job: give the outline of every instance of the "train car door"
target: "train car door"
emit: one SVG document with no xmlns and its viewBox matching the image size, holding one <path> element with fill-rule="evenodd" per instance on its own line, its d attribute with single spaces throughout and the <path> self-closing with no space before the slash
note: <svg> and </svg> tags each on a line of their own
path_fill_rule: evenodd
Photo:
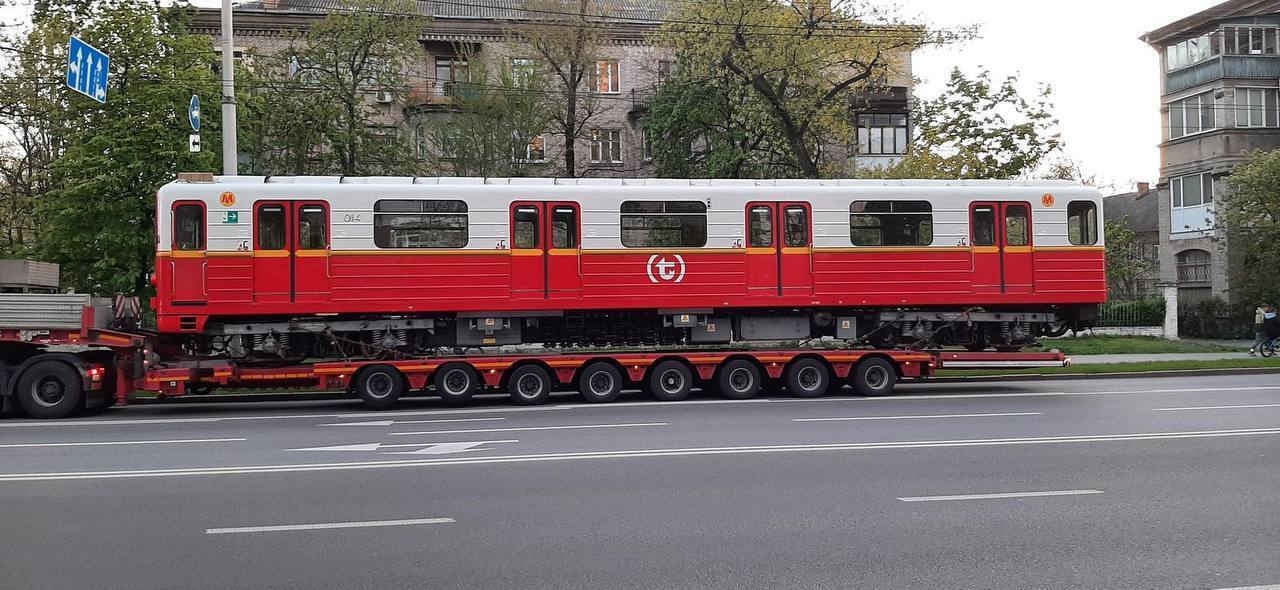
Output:
<svg viewBox="0 0 1280 590">
<path fill-rule="evenodd" d="M 581 293 L 581 240 L 580 209 L 577 203 L 563 202 L 519 202 L 512 205 L 511 214 L 511 280 L 513 297 L 528 299 L 578 299 Z"/>
<path fill-rule="evenodd" d="M 203 202 L 178 202 L 173 205 L 172 214 L 172 241 L 169 260 L 169 268 L 171 295 L 174 303 L 206 303 L 207 241 L 206 208 Z"/>
<path fill-rule="evenodd" d="M 787 202 L 749 203 L 746 210 L 748 233 L 746 279 L 749 296 L 809 295 L 813 292 L 812 254 L 812 226 L 809 206 L 805 203 Z"/>
<path fill-rule="evenodd" d="M 970 237 L 973 260 L 973 275 L 972 286 L 975 293 L 983 294 L 1000 293 L 1024 294 L 1032 292 L 1033 278 L 1032 229 L 1029 204 L 1021 203 L 980 202 L 970 205 L 971 227 Z"/>
<path fill-rule="evenodd" d="M 327 204 L 322 202 L 264 201 L 256 204 L 254 212 L 253 286 L 255 303 L 282 303 L 328 301 L 330 290 L 329 263 L 329 220 Z"/>
</svg>

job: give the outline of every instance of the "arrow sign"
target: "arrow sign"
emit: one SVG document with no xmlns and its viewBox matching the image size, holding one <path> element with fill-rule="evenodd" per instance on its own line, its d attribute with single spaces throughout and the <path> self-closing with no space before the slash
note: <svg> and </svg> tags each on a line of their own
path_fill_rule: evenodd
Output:
<svg viewBox="0 0 1280 590">
<path fill-rule="evenodd" d="M 201 125 L 200 102 L 198 95 L 193 95 L 190 100 L 188 111 L 188 116 L 190 125 L 193 131 L 198 133 Z"/>
<path fill-rule="evenodd" d="M 72 35 L 69 40 L 68 51 L 67 78 L 66 83 L 68 87 L 101 103 L 106 103 L 106 97 L 110 59 L 106 54 Z"/>
<path fill-rule="evenodd" d="M 291 449 L 289 451 L 357 452 L 376 452 L 386 449 L 409 448 L 415 448 L 418 450 L 406 452 L 402 451 L 389 454 L 399 454 L 438 455 L 488 449 L 476 449 L 476 447 L 487 444 L 510 443 L 518 443 L 518 440 L 498 440 L 496 441 L 480 441 L 402 444 L 392 444 L 370 443 Z"/>
</svg>

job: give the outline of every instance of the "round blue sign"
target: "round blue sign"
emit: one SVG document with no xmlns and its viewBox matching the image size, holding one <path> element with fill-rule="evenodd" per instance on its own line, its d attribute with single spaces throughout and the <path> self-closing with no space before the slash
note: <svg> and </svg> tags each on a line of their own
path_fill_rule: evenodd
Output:
<svg viewBox="0 0 1280 590">
<path fill-rule="evenodd" d="M 193 95 L 190 102 L 188 112 L 189 122 L 193 131 L 198 132 L 200 128 L 201 119 L 200 108 L 200 101 L 197 95 Z"/>
</svg>

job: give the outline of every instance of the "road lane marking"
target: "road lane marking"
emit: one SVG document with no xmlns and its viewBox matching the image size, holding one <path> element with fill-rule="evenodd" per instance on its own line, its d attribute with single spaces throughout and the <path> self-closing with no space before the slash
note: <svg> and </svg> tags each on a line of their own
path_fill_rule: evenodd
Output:
<svg viewBox="0 0 1280 590">
<path fill-rule="evenodd" d="M 983 494 L 955 495 L 908 497 L 902 497 L 896 498 L 903 502 L 925 502 L 956 501 L 998 499 L 1007 499 L 1037 497 L 1068 496 L 1102 494 L 1102 490 L 1063 490 L 1059 491 L 1021 492 Z"/>
<path fill-rule="evenodd" d="M 1218 589 L 1221 590 L 1280 590 L 1280 585 L 1263 585 L 1259 586 L 1239 587 L 1234 588 L 1230 588 Z"/>
<path fill-rule="evenodd" d="M 978 394 L 939 394 L 917 395 L 904 394 L 879 397 L 845 398 L 827 398 L 796 400 L 769 400 L 784 403 L 807 402 L 840 402 L 844 401 L 875 402 L 926 400 L 1004 398 L 1089 396 L 1164 394 L 1223 392 L 1240 392 L 1280 390 L 1280 386 L 1252 386 L 1248 387 L 1224 387 L 1147 390 L 1089 391 L 1053 392 L 982 393 Z"/>
<path fill-rule="evenodd" d="M 204 530 L 206 535 L 297 531 L 325 530 L 340 529 L 384 527 L 453 523 L 457 521 L 451 518 L 424 518 L 418 519 L 324 523 L 289 525 L 213 528 Z"/>
<path fill-rule="evenodd" d="M 105 446 L 146 445 L 173 444 L 198 444 L 207 443 L 240 442 L 246 441 L 246 438 L 212 438 L 210 439 L 183 439 L 161 440 L 119 441 L 64 442 L 42 443 L 24 443 L 0 444 L 0 448 L 37 448 L 60 447 Z"/>
<path fill-rule="evenodd" d="M 247 421 L 298 419 L 315 419 L 319 418 L 336 419 L 380 418 L 404 416 L 453 415 L 551 411 L 566 410 L 586 406 L 564 405 L 550 405 L 537 407 L 473 408 L 445 409 L 413 411 L 363 412 L 277 415 L 238 416 L 192 418 L 123 419 L 119 420 L 77 420 L 69 421 L 31 420 L 16 422 L 0 422 L 0 428 L 83 426 L 145 425 L 158 424 L 190 424 Z"/>
<path fill-rule="evenodd" d="M 1280 435 L 1280 428 L 1255 429 L 1045 437 L 919 441 L 902 441 L 792 445 L 687 448 L 610 451 L 410 460 L 244 466 L 164 469 L 0 474 L 0 483 L 51 481 L 207 476 L 336 471 L 467 465 L 507 464 L 586 460 L 697 456 L 742 455 L 802 452 L 860 451 L 899 449 L 945 448 L 1142 441 Z"/>
<path fill-rule="evenodd" d="M 406 421 L 390 420 L 359 422 L 322 424 L 317 426 L 327 427 L 342 426 L 390 426 L 394 424 L 418 424 L 439 423 L 462 422 L 493 421 L 502 421 L 507 419 L 503 417 L 479 417 L 475 418 L 444 419 L 426 420 L 412 420 Z"/>
<path fill-rule="evenodd" d="M 669 426 L 668 422 L 653 422 L 649 423 L 630 423 L 608 424 L 578 425 L 529 427 L 496 428 L 492 429 L 473 429 L 438 431 L 406 432 L 389 433 L 392 436 L 430 435 L 439 434 L 454 434 L 477 433 L 505 432 L 528 431 L 559 430 L 594 429 Z"/>
<path fill-rule="evenodd" d="M 497 440 L 493 441 L 475 441 L 428 443 L 394 444 L 370 443 L 290 449 L 285 451 L 355 452 L 375 452 L 381 449 L 394 448 L 407 448 L 424 447 L 419 451 L 398 454 L 444 454 L 474 450 L 488 450 L 486 449 L 474 449 L 474 447 L 485 444 L 510 443 L 518 443 L 518 440 Z"/>
<path fill-rule="evenodd" d="M 1233 409 L 1275 408 L 1280 407 L 1280 404 L 1256 404 L 1254 405 L 1235 405 L 1213 406 L 1180 407 L 1160 408 L 1153 409 L 1155 411 L 1185 411 L 1208 410 Z"/>
<path fill-rule="evenodd" d="M 1034 416 L 1043 415 L 1043 412 L 1012 412 L 1010 413 L 991 413 L 924 415 L 886 416 L 840 417 L 806 418 L 792 419 L 793 422 L 830 422 L 853 421 L 900 420 L 931 419 L 968 418 L 1022 416 Z"/>
</svg>

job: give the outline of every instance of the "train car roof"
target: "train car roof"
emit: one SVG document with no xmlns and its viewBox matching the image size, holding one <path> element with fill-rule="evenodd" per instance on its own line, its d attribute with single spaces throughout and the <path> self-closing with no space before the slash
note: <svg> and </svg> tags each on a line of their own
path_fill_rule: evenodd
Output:
<svg viewBox="0 0 1280 590">
<path fill-rule="evenodd" d="M 337 176 L 216 176 L 204 173 L 182 174 L 170 184 L 253 185 L 257 184 L 356 185 L 514 186 L 637 187 L 851 187 L 915 187 L 928 188 L 951 187 L 1023 187 L 1088 188 L 1076 182 L 1049 180 L 908 180 L 836 179 L 811 180 L 801 179 L 718 179 L 536 178 L 428 177 L 359 177 Z"/>
</svg>

